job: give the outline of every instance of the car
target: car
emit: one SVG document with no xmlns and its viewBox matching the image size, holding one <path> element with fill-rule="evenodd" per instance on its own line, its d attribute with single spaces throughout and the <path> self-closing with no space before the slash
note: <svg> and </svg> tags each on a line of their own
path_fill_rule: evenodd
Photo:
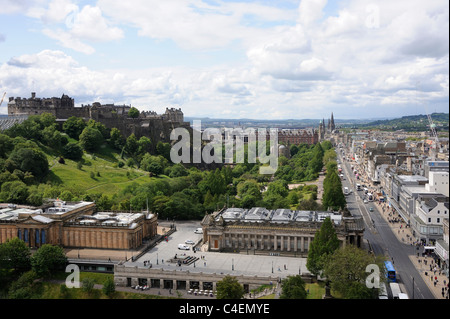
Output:
<svg viewBox="0 0 450 319">
<path fill-rule="evenodd" d="M 194 233 L 199 234 L 203 234 L 203 229 L 201 228 L 197 228 L 194 232 Z"/>
<path fill-rule="evenodd" d="M 194 241 L 188 239 L 188 240 L 185 241 L 185 244 L 193 244 L 191 245 L 195 244 Z"/>
<path fill-rule="evenodd" d="M 368 202 L 368 200 L 366 199 L 364 199 L 364 203 L 367 204 Z"/>
<path fill-rule="evenodd" d="M 178 249 L 183 250 L 190 250 L 190 247 L 184 244 L 179 244 L 178 247 Z"/>
<path fill-rule="evenodd" d="M 371 212 L 375 211 L 374 210 L 373 207 L 370 207 L 369 210 Z"/>
</svg>

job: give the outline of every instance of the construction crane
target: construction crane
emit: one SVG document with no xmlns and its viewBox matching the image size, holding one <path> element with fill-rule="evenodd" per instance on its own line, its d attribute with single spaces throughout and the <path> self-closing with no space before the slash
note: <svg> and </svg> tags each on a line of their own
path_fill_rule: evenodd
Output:
<svg viewBox="0 0 450 319">
<path fill-rule="evenodd" d="M 6 92 L 4 92 L 3 96 L 0 102 L 0 108 L 2 104 L 5 96 L 6 94 Z"/>
<path fill-rule="evenodd" d="M 431 154 L 432 160 L 435 160 L 436 158 L 436 152 L 438 147 L 440 148 L 438 152 L 442 153 L 442 148 L 441 148 L 438 136 L 436 132 L 436 126 L 433 122 L 430 114 L 427 111 L 427 116 L 429 123 L 430 128 L 432 136 L 432 137 L 434 140 L 434 145 L 435 146 L 431 145 L 432 152 Z"/>
</svg>

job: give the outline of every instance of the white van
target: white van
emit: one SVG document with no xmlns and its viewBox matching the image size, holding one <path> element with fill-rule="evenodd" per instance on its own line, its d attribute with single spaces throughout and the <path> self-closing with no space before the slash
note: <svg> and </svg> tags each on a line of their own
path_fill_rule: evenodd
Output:
<svg viewBox="0 0 450 319">
<path fill-rule="evenodd" d="M 203 229 L 201 228 L 197 228 L 194 232 L 194 233 L 199 234 L 203 234 Z"/>
<path fill-rule="evenodd" d="M 183 244 L 179 244 L 178 247 L 178 249 L 183 250 L 188 250 L 190 249 L 188 245 Z"/>
</svg>

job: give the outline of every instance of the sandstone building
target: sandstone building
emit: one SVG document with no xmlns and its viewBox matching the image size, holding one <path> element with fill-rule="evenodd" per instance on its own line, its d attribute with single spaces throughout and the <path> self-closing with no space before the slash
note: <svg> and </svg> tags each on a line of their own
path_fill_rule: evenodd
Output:
<svg viewBox="0 0 450 319">
<path fill-rule="evenodd" d="M 189 122 L 184 122 L 184 116 L 181 109 L 167 108 L 164 114 L 158 114 L 152 111 L 142 111 L 138 118 L 132 118 L 127 115 L 132 106 L 128 105 L 102 104 L 96 101 L 91 105 L 82 105 L 76 108 L 74 99 L 65 94 L 60 97 L 44 98 L 38 98 L 33 91 L 30 98 L 13 97 L 9 97 L 8 108 L 8 116 L 13 117 L 32 115 L 38 115 L 44 113 L 49 113 L 55 116 L 58 122 L 62 123 L 69 118 L 73 116 L 82 118 L 86 120 L 92 119 L 103 124 L 108 128 L 116 127 L 127 137 L 133 133 L 138 137 L 145 136 L 150 138 L 154 147 L 158 141 L 170 142 L 170 133 L 173 128 L 179 127 L 190 128 Z"/>
<path fill-rule="evenodd" d="M 16 208 L 12 206 L 0 209 L 0 244 L 10 239 L 17 237 L 21 239 L 31 248 L 37 248 L 45 244 L 59 245 L 65 248 L 86 248 L 109 249 L 135 249 L 141 246 L 145 238 L 153 238 L 157 232 L 157 218 L 154 214 L 143 212 L 95 212 L 95 202 L 65 202 L 57 200 L 53 203 L 37 208 Z"/>
<path fill-rule="evenodd" d="M 308 253 L 310 244 L 314 238 L 315 234 L 320 228 L 323 220 L 328 217 L 333 221 L 338 238 L 342 245 L 351 244 L 361 247 L 364 229 L 364 224 L 361 218 L 345 217 L 340 213 L 307 211 L 294 211 L 286 209 L 269 210 L 258 206 L 251 209 L 235 208 L 226 208 L 214 213 L 206 215 L 202 221 L 203 235 L 203 242 L 207 244 L 208 251 L 233 251 L 250 250 L 263 253 L 275 252 L 300 256 Z"/>
</svg>

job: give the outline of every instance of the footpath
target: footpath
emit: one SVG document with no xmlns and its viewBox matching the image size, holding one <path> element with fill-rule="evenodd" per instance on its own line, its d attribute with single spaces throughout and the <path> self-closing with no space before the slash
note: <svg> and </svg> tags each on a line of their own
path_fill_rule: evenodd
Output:
<svg viewBox="0 0 450 319">
<path fill-rule="evenodd" d="M 439 268 L 433 256 L 429 255 L 422 256 L 423 248 L 423 244 L 414 238 L 410 229 L 398 213 L 385 202 L 377 202 L 373 201 L 380 214 L 388 224 L 397 238 L 405 245 L 416 246 L 416 255 L 410 255 L 409 258 L 416 268 L 432 292 L 436 299 L 449 299 L 449 279 L 445 274 L 443 270 Z M 367 184 L 367 180 L 361 175 L 362 182 Z M 373 192 L 376 190 L 369 190 Z"/>
</svg>

